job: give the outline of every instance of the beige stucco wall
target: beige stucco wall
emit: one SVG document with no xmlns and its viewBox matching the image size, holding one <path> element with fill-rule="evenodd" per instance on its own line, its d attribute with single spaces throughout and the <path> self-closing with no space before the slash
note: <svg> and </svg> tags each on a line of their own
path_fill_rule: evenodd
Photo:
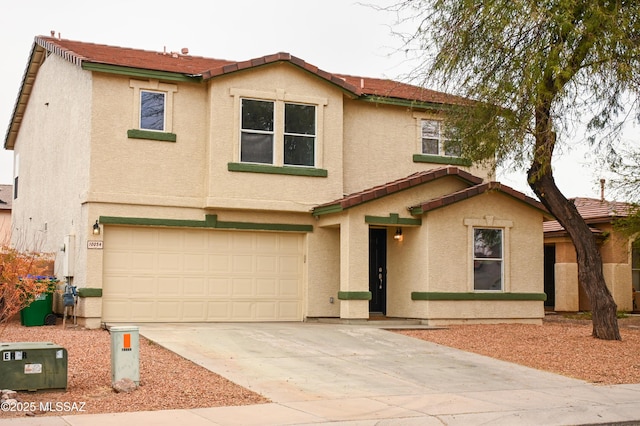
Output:
<svg viewBox="0 0 640 426">
<path fill-rule="evenodd" d="M 414 249 L 417 259 L 413 259 L 412 267 L 399 270 L 396 284 L 401 290 L 402 299 L 389 306 L 389 315 L 403 317 L 419 311 L 423 317 L 442 322 L 454 318 L 496 319 L 507 318 L 525 318 L 537 320 L 543 317 L 543 303 L 521 301 L 498 302 L 472 301 L 461 303 L 459 308 L 451 310 L 453 305 L 457 306 L 458 301 L 412 301 L 409 296 L 411 291 L 428 292 L 473 292 L 472 226 L 504 227 L 504 291 L 511 293 L 543 293 L 542 214 L 503 194 L 494 192 L 482 194 L 450 206 L 429 212 L 423 218 L 422 226 L 406 233 L 403 245 L 413 238 L 424 243 Z"/>
<path fill-rule="evenodd" d="M 507 226 L 505 238 L 505 291 L 512 293 L 543 293 L 542 213 L 501 193 L 486 193 L 428 213 L 422 217 L 422 226 L 403 226 L 403 242 L 392 239 L 396 226 L 388 226 L 387 255 L 387 315 L 393 317 L 424 318 L 438 324 L 472 320 L 495 322 L 505 320 L 539 323 L 544 314 L 543 301 L 412 301 L 411 292 L 473 292 L 472 240 L 471 225 L 465 225 L 465 220 L 488 226 Z M 405 208 L 460 189 L 465 185 L 455 178 L 446 178 L 351 208 L 343 212 L 320 218 L 318 225 L 334 228 L 339 221 L 341 236 L 341 260 L 340 291 L 368 291 L 368 232 L 370 227 L 365 221 L 365 215 L 387 217 L 391 214 L 398 214 L 400 218 L 412 218 Z M 341 300 L 341 318 L 367 318 L 368 301 Z M 317 316 L 324 316 L 330 311 L 324 310 Z"/>
<path fill-rule="evenodd" d="M 562 312 L 574 312 L 580 310 L 579 300 L 580 296 L 578 278 L 577 263 L 555 263 L 555 303 L 554 310 Z"/>
<path fill-rule="evenodd" d="M 11 210 L 0 210 L 0 246 L 5 245 L 9 245 L 11 236 Z"/>
<path fill-rule="evenodd" d="M 316 205 L 339 198 L 343 195 L 343 157 L 342 153 L 343 131 L 342 91 L 322 80 L 289 64 L 275 64 L 214 79 L 210 83 L 208 98 L 210 106 L 209 119 L 211 123 L 209 139 L 207 190 L 207 206 L 226 208 L 271 209 L 308 212 Z M 283 152 L 281 140 L 278 135 L 282 130 L 283 114 L 280 108 L 284 102 L 301 103 L 316 105 L 316 169 L 327 169 L 328 177 L 292 176 L 288 175 L 239 172 L 229 172 L 228 163 L 240 163 L 240 115 L 242 98 L 276 101 L 274 166 L 283 166 Z"/>
<path fill-rule="evenodd" d="M 15 146 L 14 153 L 17 159 L 14 169 L 19 177 L 18 196 L 13 202 L 14 230 L 11 241 L 16 247 L 39 250 L 54 253 L 56 258 L 55 273 L 60 277 L 62 273 L 61 256 L 71 255 L 77 263 L 82 263 L 82 252 L 66 253 L 61 251 L 65 235 L 74 234 L 81 239 L 87 237 L 87 219 L 80 203 L 87 190 L 90 162 L 91 117 L 87 114 L 91 109 L 91 73 L 84 71 L 55 55 L 50 55 L 42 65 L 34 85 Z M 75 278 L 83 283 L 86 273 L 80 269 Z"/>
<path fill-rule="evenodd" d="M 422 112 L 406 107 L 371 103 L 349 99 L 344 100 L 344 133 L 345 193 L 352 193 L 407 176 L 418 171 L 427 170 L 446 166 L 445 164 L 425 163 L 415 163 L 412 155 L 421 153 L 421 118 L 443 119 L 436 114 Z M 485 180 L 494 180 L 489 167 L 466 167 L 458 166 Z"/>
<path fill-rule="evenodd" d="M 203 206 L 207 149 L 207 111 L 206 86 L 184 83 L 177 84 L 161 83 L 151 80 L 139 80 L 117 75 L 94 73 L 94 94 L 91 163 L 91 184 L 88 196 L 90 201 L 179 206 Z M 166 119 L 177 136 L 177 142 L 127 138 L 127 130 L 138 128 L 136 106 L 139 99 L 134 88 L 139 85 L 143 87 L 165 89 L 172 93 L 172 114 Z"/>
</svg>

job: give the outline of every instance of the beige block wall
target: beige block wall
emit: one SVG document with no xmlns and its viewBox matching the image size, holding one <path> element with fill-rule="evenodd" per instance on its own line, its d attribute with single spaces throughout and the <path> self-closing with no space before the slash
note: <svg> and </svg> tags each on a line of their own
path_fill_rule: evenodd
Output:
<svg viewBox="0 0 640 426">
<path fill-rule="evenodd" d="M 426 309 L 428 313 L 428 325 L 436 326 L 443 325 L 472 323 L 477 324 L 491 324 L 508 322 L 510 323 L 541 324 L 544 316 L 544 307 L 542 302 L 536 301 L 523 301 L 519 302 L 509 301 L 428 301 Z"/>
<path fill-rule="evenodd" d="M 15 146 L 14 152 L 18 159 L 14 168 L 19 177 L 18 198 L 13 201 L 13 218 L 15 231 L 12 236 L 12 242 L 16 247 L 51 252 L 56 256 L 55 275 L 61 275 L 61 251 L 65 235 L 73 234 L 86 239 L 87 223 L 80 204 L 87 190 L 89 171 L 90 138 L 92 121 L 87 112 L 91 110 L 92 94 L 92 78 L 90 72 L 84 71 L 55 55 L 49 55 L 39 70 Z M 75 278 L 81 286 L 85 278 L 83 271 L 79 270 Z M 72 253 L 76 263 L 82 262 L 81 252 Z"/>
<path fill-rule="evenodd" d="M 575 312 L 579 310 L 579 288 L 577 267 L 577 263 L 555 263 L 555 305 L 554 310 L 562 312 Z"/>
<path fill-rule="evenodd" d="M 607 286 L 612 295 L 617 306 L 617 311 L 622 311 L 629 312 L 633 310 L 633 300 L 631 274 L 630 264 L 619 264 L 603 263 L 603 272 Z"/>
<path fill-rule="evenodd" d="M 0 245 L 9 245 L 11 238 L 11 210 L 0 210 Z"/>
</svg>

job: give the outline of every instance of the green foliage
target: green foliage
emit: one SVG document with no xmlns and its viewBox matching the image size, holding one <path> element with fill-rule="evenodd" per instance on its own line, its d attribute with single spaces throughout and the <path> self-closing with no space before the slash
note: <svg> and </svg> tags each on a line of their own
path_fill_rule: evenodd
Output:
<svg viewBox="0 0 640 426">
<path fill-rule="evenodd" d="M 498 163 L 514 159 L 517 166 L 537 156 L 549 164 L 556 139 L 566 139 L 578 121 L 587 124 L 590 141 L 606 150 L 610 154 L 615 154 L 614 143 L 627 113 L 638 106 L 640 62 L 640 2 L 627 0 L 414 0 L 401 2 L 389 8 L 419 24 L 418 29 L 405 38 L 407 51 L 416 51 L 425 60 L 416 74 L 447 91 L 462 95 L 477 101 L 476 108 L 462 107 L 452 110 L 449 118 L 455 138 L 464 141 L 462 155 L 475 161 L 495 157 Z M 533 141 L 545 137 L 550 141 L 546 153 L 532 152 Z"/>
</svg>

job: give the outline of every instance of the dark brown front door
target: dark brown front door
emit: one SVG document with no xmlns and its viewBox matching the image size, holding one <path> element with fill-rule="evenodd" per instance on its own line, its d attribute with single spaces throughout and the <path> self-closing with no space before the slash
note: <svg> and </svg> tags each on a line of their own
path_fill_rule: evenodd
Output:
<svg viewBox="0 0 640 426">
<path fill-rule="evenodd" d="M 372 297 L 369 303 L 369 312 L 376 313 L 386 314 L 386 257 L 387 229 L 370 229 L 369 234 L 369 287 Z"/>
</svg>

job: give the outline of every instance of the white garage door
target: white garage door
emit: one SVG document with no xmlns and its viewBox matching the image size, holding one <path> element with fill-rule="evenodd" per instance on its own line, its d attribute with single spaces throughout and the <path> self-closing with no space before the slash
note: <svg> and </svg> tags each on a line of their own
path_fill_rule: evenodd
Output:
<svg viewBox="0 0 640 426">
<path fill-rule="evenodd" d="M 270 321 L 302 321 L 303 238 L 301 234 L 258 232 L 148 228 L 106 226 L 104 234 L 103 321 L 122 322 Z"/>
</svg>

